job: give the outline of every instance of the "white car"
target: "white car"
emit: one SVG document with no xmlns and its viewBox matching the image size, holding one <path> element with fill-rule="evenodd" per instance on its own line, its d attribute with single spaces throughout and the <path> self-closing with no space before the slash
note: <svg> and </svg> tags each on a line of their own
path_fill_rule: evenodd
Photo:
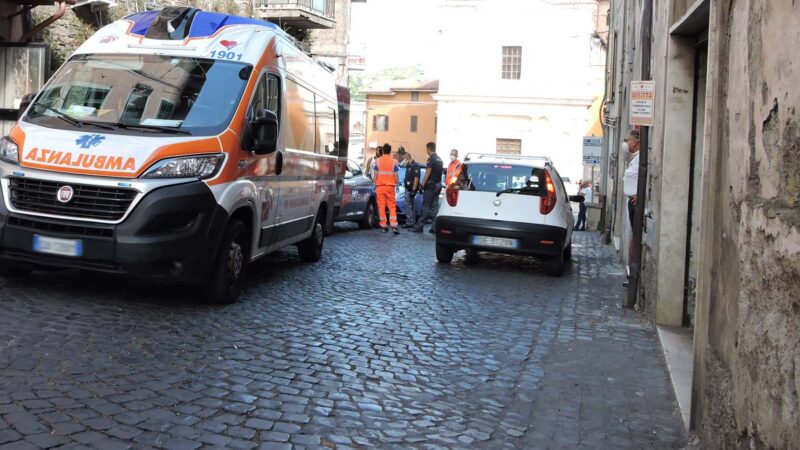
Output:
<svg viewBox="0 0 800 450">
<path fill-rule="evenodd" d="M 549 158 L 541 157 L 477 154 L 471 154 L 466 157 L 458 182 L 446 188 L 445 197 L 435 223 L 436 237 L 436 255 L 439 262 L 450 263 L 456 251 L 465 249 L 470 257 L 480 251 L 534 256 L 547 260 L 547 273 L 556 276 L 562 275 L 567 260 L 571 258 L 571 240 L 574 227 L 570 201 L 561 178 Z"/>
</svg>

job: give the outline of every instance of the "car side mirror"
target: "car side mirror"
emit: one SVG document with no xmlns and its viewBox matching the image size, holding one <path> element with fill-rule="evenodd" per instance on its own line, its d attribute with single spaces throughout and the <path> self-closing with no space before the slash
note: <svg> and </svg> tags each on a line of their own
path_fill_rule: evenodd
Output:
<svg viewBox="0 0 800 450">
<path fill-rule="evenodd" d="M 18 119 L 21 118 L 24 113 L 36 97 L 37 93 L 28 93 L 22 97 L 19 107 L 18 112 Z"/>
<path fill-rule="evenodd" d="M 274 112 L 267 109 L 261 109 L 256 114 L 256 116 L 249 124 L 252 134 L 252 143 L 251 150 L 260 155 L 274 153 L 277 149 L 277 145 L 279 126 L 277 115 Z"/>
<path fill-rule="evenodd" d="M 347 170 L 345 173 L 344 178 L 346 179 L 350 179 L 354 177 L 354 175 L 351 171 Z"/>
</svg>

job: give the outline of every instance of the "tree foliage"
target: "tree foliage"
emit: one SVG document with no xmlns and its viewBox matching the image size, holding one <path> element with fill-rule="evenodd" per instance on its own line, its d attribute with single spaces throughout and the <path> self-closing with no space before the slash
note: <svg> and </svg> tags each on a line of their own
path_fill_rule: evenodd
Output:
<svg viewBox="0 0 800 450">
<path fill-rule="evenodd" d="M 365 101 L 365 96 L 362 91 L 369 89 L 386 82 L 398 80 L 407 81 L 423 81 L 425 74 L 424 70 L 418 66 L 406 66 L 404 67 L 396 67 L 383 69 L 372 73 L 368 72 L 360 74 L 351 74 L 349 86 L 352 99 L 358 101 Z"/>
</svg>

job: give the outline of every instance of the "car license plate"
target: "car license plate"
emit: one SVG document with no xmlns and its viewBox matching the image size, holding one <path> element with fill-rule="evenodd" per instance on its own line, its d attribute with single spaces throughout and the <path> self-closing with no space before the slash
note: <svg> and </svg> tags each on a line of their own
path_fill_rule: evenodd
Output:
<svg viewBox="0 0 800 450">
<path fill-rule="evenodd" d="M 63 256 L 78 257 L 82 256 L 83 252 L 82 240 L 61 239 L 42 236 L 38 235 L 33 235 L 33 251 L 41 253 Z"/>
<path fill-rule="evenodd" d="M 472 240 L 474 245 L 479 245 L 484 246 L 506 248 L 518 248 L 518 240 L 516 239 L 495 237 L 485 236 L 473 236 Z"/>
</svg>

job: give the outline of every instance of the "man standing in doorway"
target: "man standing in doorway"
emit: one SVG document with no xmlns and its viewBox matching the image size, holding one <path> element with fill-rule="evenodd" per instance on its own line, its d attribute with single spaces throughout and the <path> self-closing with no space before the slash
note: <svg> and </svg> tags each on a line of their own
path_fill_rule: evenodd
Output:
<svg viewBox="0 0 800 450">
<path fill-rule="evenodd" d="M 428 157 L 426 174 L 422 183 L 423 195 L 423 201 L 422 210 L 420 215 L 413 230 L 415 232 L 423 232 L 425 221 L 433 218 L 435 214 L 435 206 L 442 188 L 441 182 L 443 173 L 443 163 L 440 157 L 436 153 L 436 144 L 430 141 L 426 146 Z"/>
<path fill-rule="evenodd" d="M 383 146 L 381 151 L 382 155 L 375 162 L 373 169 L 374 179 L 380 222 L 380 227 L 383 232 L 388 232 L 387 223 L 387 205 L 389 210 L 389 223 L 394 234 L 399 234 L 396 207 L 396 190 L 399 184 L 399 168 L 391 153 L 391 147 L 388 143 Z"/>
<path fill-rule="evenodd" d="M 421 172 L 420 165 L 415 161 L 410 153 L 406 153 L 402 147 L 398 151 L 399 157 L 404 159 L 406 168 L 404 180 L 404 197 L 405 209 L 404 213 L 406 218 L 403 228 L 413 228 L 416 221 L 415 199 L 420 187 L 420 176 Z"/>
<path fill-rule="evenodd" d="M 458 157 L 458 149 L 452 149 L 450 153 L 450 162 L 447 170 L 446 181 L 446 185 L 448 186 L 456 182 L 461 171 L 462 164 Z"/>
<path fill-rule="evenodd" d="M 631 129 L 624 140 L 627 151 L 630 156 L 624 172 L 623 185 L 623 192 L 628 201 L 628 214 L 632 231 L 634 227 L 634 219 L 638 193 L 640 134 L 639 130 L 635 129 Z M 628 259 L 629 265 L 632 258 L 633 241 L 632 234 L 629 243 Z M 629 282 L 625 281 L 624 286 L 629 287 Z"/>
</svg>

